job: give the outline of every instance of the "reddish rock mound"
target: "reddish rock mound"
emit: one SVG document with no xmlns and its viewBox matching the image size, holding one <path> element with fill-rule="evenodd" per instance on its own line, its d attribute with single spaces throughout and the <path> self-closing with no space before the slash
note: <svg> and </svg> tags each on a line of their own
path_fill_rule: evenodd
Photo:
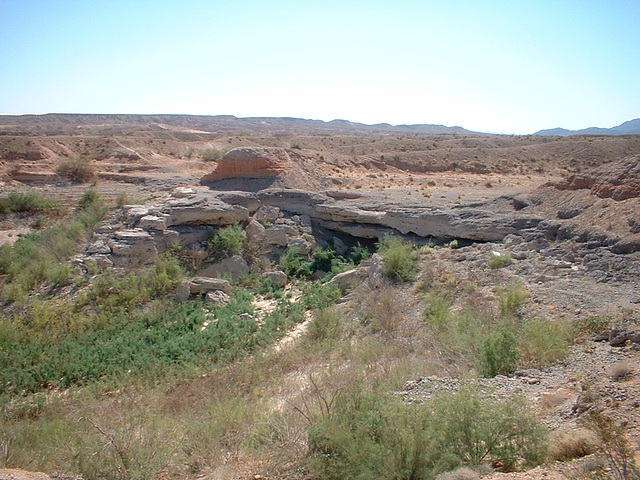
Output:
<svg viewBox="0 0 640 480">
<path fill-rule="evenodd" d="M 582 174 L 573 175 L 565 181 L 555 186 L 561 190 L 569 190 L 590 189 L 596 195 L 601 198 L 611 198 L 618 201 L 640 197 L 640 155 L 622 160 L 608 163 Z"/>
<path fill-rule="evenodd" d="M 215 170 L 202 178 L 202 182 L 210 182 L 220 180 L 236 178 L 254 178 L 273 177 L 281 175 L 291 168 L 291 159 L 285 149 L 279 148 L 257 147 L 255 148 L 237 148 L 230 151 L 222 157 Z"/>
</svg>

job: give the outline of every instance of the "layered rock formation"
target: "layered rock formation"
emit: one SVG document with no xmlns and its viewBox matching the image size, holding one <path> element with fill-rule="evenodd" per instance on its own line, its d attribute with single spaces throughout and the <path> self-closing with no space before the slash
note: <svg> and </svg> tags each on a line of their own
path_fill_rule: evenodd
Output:
<svg viewBox="0 0 640 480">
<path fill-rule="evenodd" d="M 289 155 L 285 149 L 279 148 L 259 147 L 254 148 L 237 148 L 230 151 L 222 157 L 215 170 L 202 178 L 202 183 L 207 183 L 225 179 L 238 178 L 257 178 L 278 176 L 288 171 L 291 167 L 291 160 Z"/>
</svg>

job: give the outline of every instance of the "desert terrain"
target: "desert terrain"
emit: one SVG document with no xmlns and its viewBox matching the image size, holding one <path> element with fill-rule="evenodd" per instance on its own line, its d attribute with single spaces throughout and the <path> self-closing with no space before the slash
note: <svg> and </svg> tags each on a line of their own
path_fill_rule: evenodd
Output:
<svg viewBox="0 0 640 480">
<path fill-rule="evenodd" d="M 100 478 L 273 479 L 367 478 L 347 469 L 348 447 L 341 457 L 323 443 L 337 425 L 350 384 L 410 408 L 473 388 L 474 394 L 496 404 L 515 395 L 524 398 L 525 409 L 547 433 L 544 459 L 508 462 L 497 450 L 484 456 L 424 462 L 423 473 L 396 478 L 485 479 L 637 478 L 640 443 L 640 135 L 498 136 L 436 126 L 367 127 L 352 123 L 222 117 L 48 115 L 0 118 L 0 196 L 36 193 L 60 206 L 57 211 L 4 210 L 0 223 L 1 264 L 3 368 L 0 427 L 0 479 L 40 472 L 58 479 Z M 133 346 L 129 358 L 111 366 L 103 350 L 85 371 L 68 358 L 90 358 L 91 346 L 49 364 L 39 348 L 50 343 L 72 352 L 72 340 L 96 329 L 91 345 L 105 342 L 95 324 L 123 317 L 126 325 L 143 322 L 147 311 L 170 309 L 177 316 L 205 315 L 189 335 L 221 327 L 228 310 L 234 323 L 255 325 L 241 335 L 263 335 L 239 354 L 229 354 L 231 339 L 201 346 L 196 360 L 184 360 L 178 340 L 171 354 L 138 360 Z M 69 255 L 55 260 L 69 265 L 69 275 L 58 281 L 46 272 L 25 287 L 10 264 L 25 238 L 42 235 L 85 206 L 89 189 L 105 204 L 100 219 L 76 239 Z M 165 273 L 163 285 L 139 300 L 116 296 L 130 278 L 140 279 L 170 257 L 180 264 L 180 273 Z M 515 363 L 492 368 L 486 351 L 506 328 Z M 395 250 L 389 238 L 399 239 L 413 263 L 406 272 L 389 273 L 387 260 Z M 306 301 L 324 288 L 340 291 L 329 305 Z M 235 252 L 219 234 L 233 228 L 244 244 Z M 338 272 L 341 261 L 365 249 L 366 255 Z M 32 335 L 42 341 L 19 354 L 21 341 Z"/>
</svg>

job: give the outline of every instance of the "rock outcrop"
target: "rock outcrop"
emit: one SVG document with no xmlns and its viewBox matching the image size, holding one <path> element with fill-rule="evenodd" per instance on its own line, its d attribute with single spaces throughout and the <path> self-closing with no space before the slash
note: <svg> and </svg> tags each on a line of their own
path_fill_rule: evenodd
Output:
<svg viewBox="0 0 640 480">
<path fill-rule="evenodd" d="M 611 162 L 587 172 L 571 176 L 566 180 L 555 185 L 558 189 L 567 190 L 589 189 L 596 195 L 601 198 L 611 198 L 617 201 L 640 197 L 640 156 L 634 156 L 615 162 Z"/>
<path fill-rule="evenodd" d="M 252 148 L 237 148 L 230 151 L 221 158 L 215 170 L 202 178 L 202 182 L 206 183 L 221 180 L 235 178 L 252 178 L 271 177 L 280 175 L 286 172 L 291 166 L 291 160 L 286 150 L 281 148 L 259 147 Z"/>
</svg>

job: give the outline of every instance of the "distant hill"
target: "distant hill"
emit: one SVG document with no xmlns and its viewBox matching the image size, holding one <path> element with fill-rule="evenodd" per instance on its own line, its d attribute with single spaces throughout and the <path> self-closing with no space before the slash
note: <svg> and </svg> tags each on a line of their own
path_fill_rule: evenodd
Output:
<svg viewBox="0 0 640 480">
<path fill-rule="evenodd" d="M 125 133 L 133 131 L 166 129 L 215 134 L 223 133 L 270 134 L 376 134 L 455 134 L 468 135 L 479 134 L 458 126 L 450 127 L 439 125 L 391 125 L 386 123 L 370 125 L 342 120 L 326 121 L 284 117 L 255 117 L 241 118 L 229 115 L 209 116 L 187 115 L 133 115 L 111 114 L 46 114 L 42 115 L 0 115 L 0 135 L 42 134 L 46 135 L 67 134 Z"/>
<path fill-rule="evenodd" d="M 580 130 L 569 130 L 561 128 L 557 128 L 541 130 L 533 134 L 535 135 L 544 136 L 560 136 L 583 135 L 621 135 L 640 134 L 640 118 L 639 118 L 625 122 L 618 126 L 610 128 L 606 128 L 592 127 Z"/>
</svg>

